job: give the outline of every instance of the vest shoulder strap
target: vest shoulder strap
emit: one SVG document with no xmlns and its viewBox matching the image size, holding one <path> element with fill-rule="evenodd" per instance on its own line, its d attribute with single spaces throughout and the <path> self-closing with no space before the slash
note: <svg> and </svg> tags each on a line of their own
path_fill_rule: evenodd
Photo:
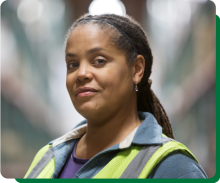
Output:
<svg viewBox="0 0 220 183">
<path fill-rule="evenodd" d="M 49 177 L 45 177 L 45 174 L 44 176 L 43 172 L 47 172 L 47 176 L 48 174 L 49 176 L 48 171 L 47 171 L 44 170 L 53 170 L 52 166 L 54 166 L 54 156 L 53 149 L 52 145 L 47 145 L 38 151 L 38 152 L 35 157 L 33 161 L 24 178 L 51 178 Z"/>
<path fill-rule="evenodd" d="M 179 150 L 191 157 L 198 162 L 192 153 L 182 144 L 174 140 L 163 135 L 163 145 L 158 145 L 142 146 L 133 146 L 133 144 L 130 148 L 123 150 L 112 159 L 100 172 L 93 177 L 94 178 L 147 178 L 155 166 L 166 156 L 170 153 L 174 151 Z"/>
<path fill-rule="evenodd" d="M 187 147 L 180 143 L 171 139 L 172 140 L 165 143 L 153 154 L 149 160 L 150 161 L 145 162 L 144 161 L 145 165 L 143 169 L 139 175 L 138 177 L 137 174 L 135 178 L 147 178 L 151 172 L 160 161 L 166 156 L 170 153 L 178 150 L 183 152 L 185 154 L 189 156 L 193 159 L 198 162 L 194 155 L 191 152 Z M 167 137 L 163 137 L 163 139 L 167 139 Z"/>
</svg>

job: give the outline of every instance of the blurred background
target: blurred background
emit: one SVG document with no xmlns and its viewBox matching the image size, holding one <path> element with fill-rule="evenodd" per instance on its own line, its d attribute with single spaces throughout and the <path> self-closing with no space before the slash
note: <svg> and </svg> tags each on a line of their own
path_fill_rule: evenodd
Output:
<svg viewBox="0 0 220 183">
<path fill-rule="evenodd" d="M 64 51 L 64 40 L 67 30 L 76 19 L 85 13 L 95 14 L 112 13 L 123 15 L 127 14 L 135 18 L 143 27 L 147 33 L 154 57 L 153 73 L 151 77 L 153 81 L 152 87 L 166 110 L 171 121 L 174 132 L 175 138 L 187 146 L 197 158 L 209 177 L 213 177 L 216 170 L 216 41 L 216 19 L 215 6 L 211 1 L 205 0 L 116 0 L 7 0 L 1 6 L 1 174 L 7 178 L 23 178 L 38 150 L 52 140 L 67 132 L 83 119 L 75 110 L 68 95 L 65 82 L 66 76 L 66 69 Z"/>
</svg>

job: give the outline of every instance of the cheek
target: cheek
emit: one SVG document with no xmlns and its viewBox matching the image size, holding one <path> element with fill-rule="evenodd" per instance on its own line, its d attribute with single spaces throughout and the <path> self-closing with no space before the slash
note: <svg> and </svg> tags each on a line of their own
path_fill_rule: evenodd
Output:
<svg viewBox="0 0 220 183">
<path fill-rule="evenodd" d="M 66 81 L 66 86 L 70 96 L 72 96 L 72 94 L 74 91 L 73 92 L 75 82 L 75 78 L 73 74 L 67 74 Z"/>
<path fill-rule="evenodd" d="M 105 97 L 122 95 L 132 89 L 132 79 L 128 69 L 124 67 L 115 67 L 113 70 L 112 68 L 102 73 L 100 73 L 99 83 L 103 84 L 103 88 L 105 88 L 107 96 Z"/>
</svg>

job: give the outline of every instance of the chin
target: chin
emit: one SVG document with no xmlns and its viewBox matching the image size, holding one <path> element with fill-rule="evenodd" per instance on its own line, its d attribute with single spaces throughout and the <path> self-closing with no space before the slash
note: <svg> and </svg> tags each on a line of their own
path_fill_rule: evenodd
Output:
<svg viewBox="0 0 220 183">
<path fill-rule="evenodd" d="M 97 113 L 99 113 L 99 110 L 98 105 L 91 102 L 87 102 L 82 104 L 77 106 L 77 108 L 75 105 L 75 108 L 78 112 L 79 113 L 85 118 L 87 119 L 93 116 L 97 116 Z"/>
</svg>

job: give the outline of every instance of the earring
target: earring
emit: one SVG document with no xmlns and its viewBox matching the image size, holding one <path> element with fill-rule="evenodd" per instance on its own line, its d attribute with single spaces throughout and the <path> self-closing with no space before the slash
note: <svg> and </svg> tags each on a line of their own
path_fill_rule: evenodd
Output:
<svg viewBox="0 0 220 183">
<path fill-rule="evenodd" d="M 136 80 L 136 84 L 135 87 L 136 93 L 138 91 L 137 82 Z"/>
</svg>

